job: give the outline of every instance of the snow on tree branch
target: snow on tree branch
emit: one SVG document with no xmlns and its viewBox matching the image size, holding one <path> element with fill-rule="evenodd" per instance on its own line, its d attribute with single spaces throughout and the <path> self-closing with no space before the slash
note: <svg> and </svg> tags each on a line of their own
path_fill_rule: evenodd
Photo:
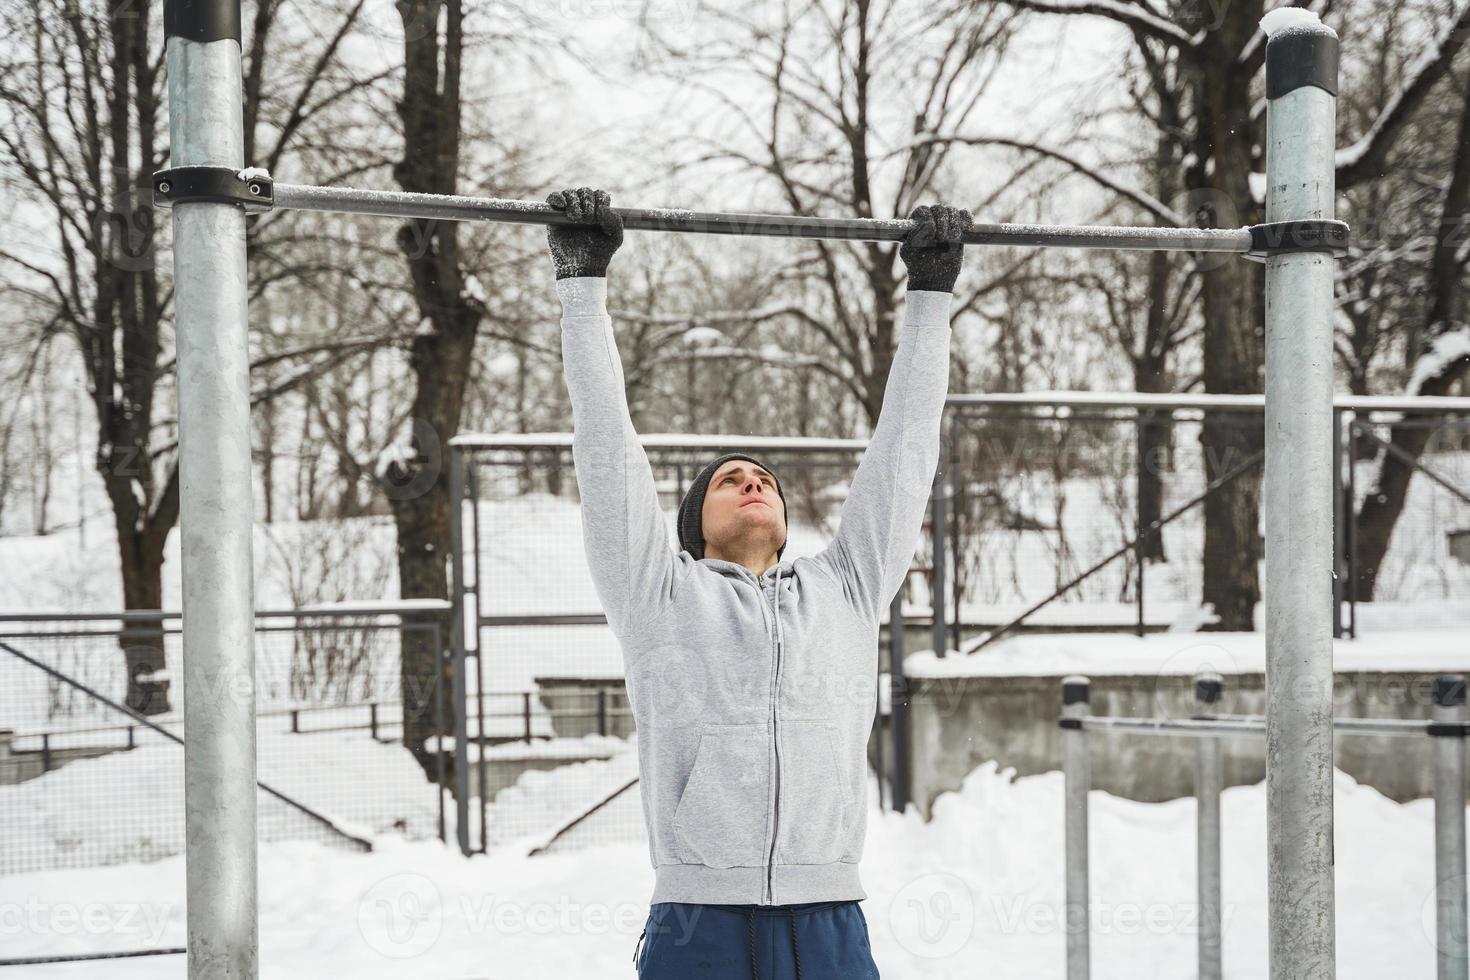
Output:
<svg viewBox="0 0 1470 980">
<path fill-rule="evenodd" d="M 1182 28 L 1140 6 L 1115 0 L 1007 0 L 1008 4 L 1017 9 L 1044 13 L 1067 14 L 1085 14 L 1105 17 L 1168 44 L 1190 49 L 1199 43 L 1199 36 L 1190 34 Z"/>
<path fill-rule="evenodd" d="M 1424 352 L 1416 359 L 1411 378 L 1406 387 L 1405 394 L 1412 396 L 1419 395 L 1427 383 L 1443 376 L 1462 360 L 1470 360 L 1470 324 L 1459 324 L 1433 334 Z"/>
<path fill-rule="evenodd" d="M 1454 57 L 1463 45 L 1470 30 L 1470 0 L 1463 0 L 1456 15 L 1446 26 L 1432 45 L 1424 50 L 1418 60 L 1403 73 L 1406 81 L 1386 102 L 1371 126 L 1355 143 L 1338 151 L 1335 158 L 1337 187 L 1341 189 L 1375 177 L 1400 131 L 1413 115 L 1435 83 L 1448 72 Z"/>
</svg>

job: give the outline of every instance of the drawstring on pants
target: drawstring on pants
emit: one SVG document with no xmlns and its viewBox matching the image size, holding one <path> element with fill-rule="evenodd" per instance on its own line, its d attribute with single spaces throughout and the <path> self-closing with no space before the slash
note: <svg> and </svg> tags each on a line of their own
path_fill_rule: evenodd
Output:
<svg viewBox="0 0 1470 980">
<path fill-rule="evenodd" d="M 756 951 L 754 924 L 756 911 L 754 906 L 749 910 L 747 920 L 748 926 L 747 933 L 753 980 L 760 980 Z M 797 935 L 795 910 L 787 908 L 795 966 L 795 974 L 796 980 L 801 980 L 801 967 Z"/>
</svg>

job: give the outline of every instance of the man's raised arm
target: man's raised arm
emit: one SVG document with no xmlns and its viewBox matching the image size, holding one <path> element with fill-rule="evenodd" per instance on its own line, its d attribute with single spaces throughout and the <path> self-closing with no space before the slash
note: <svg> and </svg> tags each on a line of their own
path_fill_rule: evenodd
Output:
<svg viewBox="0 0 1470 980">
<path fill-rule="evenodd" d="M 547 202 L 588 224 L 549 227 L 548 243 L 556 269 L 556 290 L 562 305 L 561 333 L 564 374 L 573 411 L 573 459 L 581 501 L 584 545 L 592 578 L 610 625 L 618 635 L 660 613 L 671 595 L 676 564 L 649 463 L 629 415 L 622 367 L 606 305 L 606 273 L 609 260 L 622 241 L 622 220 L 611 210 L 608 192 L 584 188 L 551 194 Z"/>
<path fill-rule="evenodd" d="M 962 264 L 961 234 L 971 226 L 971 215 L 962 209 L 937 206 L 916 208 L 910 216 L 916 223 L 899 250 L 909 272 L 899 340 L 887 382 L 880 416 L 851 484 L 833 542 L 816 559 L 827 563 L 846 584 L 850 598 L 862 614 L 876 623 L 904 580 L 913 559 L 940 454 L 941 420 L 948 383 L 951 339 L 950 310 L 953 286 Z"/>
</svg>

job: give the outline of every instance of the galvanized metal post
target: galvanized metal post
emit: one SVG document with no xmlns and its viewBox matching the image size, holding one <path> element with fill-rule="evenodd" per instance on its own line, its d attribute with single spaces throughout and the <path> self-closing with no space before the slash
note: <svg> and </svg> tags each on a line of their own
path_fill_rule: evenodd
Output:
<svg viewBox="0 0 1470 980">
<path fill-rule="evenodd" d="M 467 607 L 465 585 L 465 563 L 462 510 L 464 503 L 463 452 L 451 446 L 449 462 L 450 520 L 452 595 L 451 621 L 452 695 L 454 722 L 456 839 L 462 854 L 468 856 L 472 853 L 469 834 L 469 774 L 466 665 L 465 660 Z M 480 745 L 483 751 L 483 730 Z M 442 754 L 442 740 L 439 747 Z M 480 788 L 484 792 L 483 781 Z"/>
<path fill-rule="evenodd" d="M 1087 734 L 1080 722 L 1090 714 L 1090 681 L 1086 676 L 1070 675 L 1062 680 L 1062 727 L 1065 818 L 1064 838 L 1065 892 L 1064 926 L 1066 937 L 1066 980 L 1088 980 L 1090 973 L 1090 912 L 1088 834 L 1088 796 L 1090 788 L 1090 762 Z"/>
<path fill-rule="evenodd" d="M 891 797 L 892 809 L 902 814 L 910 801 L 910 779 L 908 686 L 903 663 L 905 652 L 904 621 L 902 613 L 902 588 L 891 601 L 889 613 L 890 695 L 890 719 L 893 749 Z"/>
<path fill-rule="evenodd" d="M 1432 718 L 1434 722 L 1456 726 L 1458 732 L 1439 731 L 1432 738 L 1435 815 L 1436 886 L 1436 955 L 1438 980 L 1467 980 L 1470 951 L 1467 947 L 1466 820 L 1466 737 L 1462 726 L 1467 720 L 1465 677 L 1461 675 L 1440 675 L 1434 681 Z"/>
<path fill-rule="evenodd" d="M 1221 750 L 1219 736 L 1205 735 L 1197 740 L 1195 790 L 1197 805 L 1197 890 L 1199 934 L 1198 941 L 1198 980 L 1222 980 L 1221 938 L 1221 822 L 1220 799 L 1222 784 Z M 1194 683 L 1197 712 L 1202 715 L 1214 713 L 1222 692 L 1222 679 L 1218 673 L 1205 671 L 1196 675 Z"/>
<path fill-rule="evenodd" d="M 936 467 L 931 497 L 931 523 L 932 565 L 930 583 L 930 591 L 932 614 L 932 643 L 936 657 L 944 657 L 947 643 L 947 620 L 945 604 L 946 573 L 945 554 L 947 531 L 947 522 L 945 492 L 946 468 L 942 463 Z"/>
<path fill-rule="evenodd" d="M 214 980 L 253 980 L 258 974 L 255 698 L 254 694 L 251 429 L 247 328 L 246 215 L 238 204 L 180 200 L 172 210 L 179 418 L 180 513 L 184 671 L 187 942 L 189 976 Z M 239 0 L 173 0 L 164 9 L 172 166 L 244 167 Z"/>
<path fill-rule="evenodd" d="M 1333 508 L 1332 437 L 1334 258 L 1325 252 L 1291 251 L 1266 258 L 1266 460 L 1264 498 L 1266 517 L 1266 630 L 1269 973 L 1272 980 L 1334 977 L 1332 633 Z M 1334 32 L 1304 10 L 1268 14 L 1267 73 L 1266 222 L 1334 218 L 1335 128 L 1338 41 Z"/>
<path fill-rule="evenodd" d="M 1334 408 L 1332 412 L 1333 525 L 1333 638 L 1342 638 L 1345 632 L 1343 606 L 1347 584 L 1346 573 L 1344 503 L 1346 481 L 1344 475 L 1344 411 Z"/>
</svg>

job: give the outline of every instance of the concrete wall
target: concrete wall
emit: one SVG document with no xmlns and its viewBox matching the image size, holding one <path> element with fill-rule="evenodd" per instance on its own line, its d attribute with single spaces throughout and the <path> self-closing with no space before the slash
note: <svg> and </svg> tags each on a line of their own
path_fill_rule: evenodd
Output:
<svg viewBox="0 0 1470 980">
<path fill-rule="evenodd" d="M 1061 769 L 1059 716 L 1061 675 L 909 679 L 911 695 L 912 798 L 927 817 L 934 799 L 942 792 L 959 789 L 965 775 L 989 759 L 1016 770 L 1018 777 Z M 1093 788 L 1140 801 L 1156 802 L 1193 794 L 1195 739 L 1175 736 L 1090 733 Z M 1335 739 L 1334 764 L 1357 780 L 1400 802 L 1432 795 L 1429 738 L 1339 734 Z M 1426 720 L 1431 710 L 1430 688 L 1435 674 L 1355 671 L 1336 674 L 1334 716 Z M 1191 676 L 1135 674 L 1091 676 L 1091 710 L 1094 715 L 1189 718 L 1196 710 Z M 1257 783 L 1265 778 L 1264 737 L 1231 736 L 1221 740 L 1225 786 Z M 1257 674 L 1226 675 L 1217 714 L 1265 714 L 1264 676 Z"/>
</svg>

